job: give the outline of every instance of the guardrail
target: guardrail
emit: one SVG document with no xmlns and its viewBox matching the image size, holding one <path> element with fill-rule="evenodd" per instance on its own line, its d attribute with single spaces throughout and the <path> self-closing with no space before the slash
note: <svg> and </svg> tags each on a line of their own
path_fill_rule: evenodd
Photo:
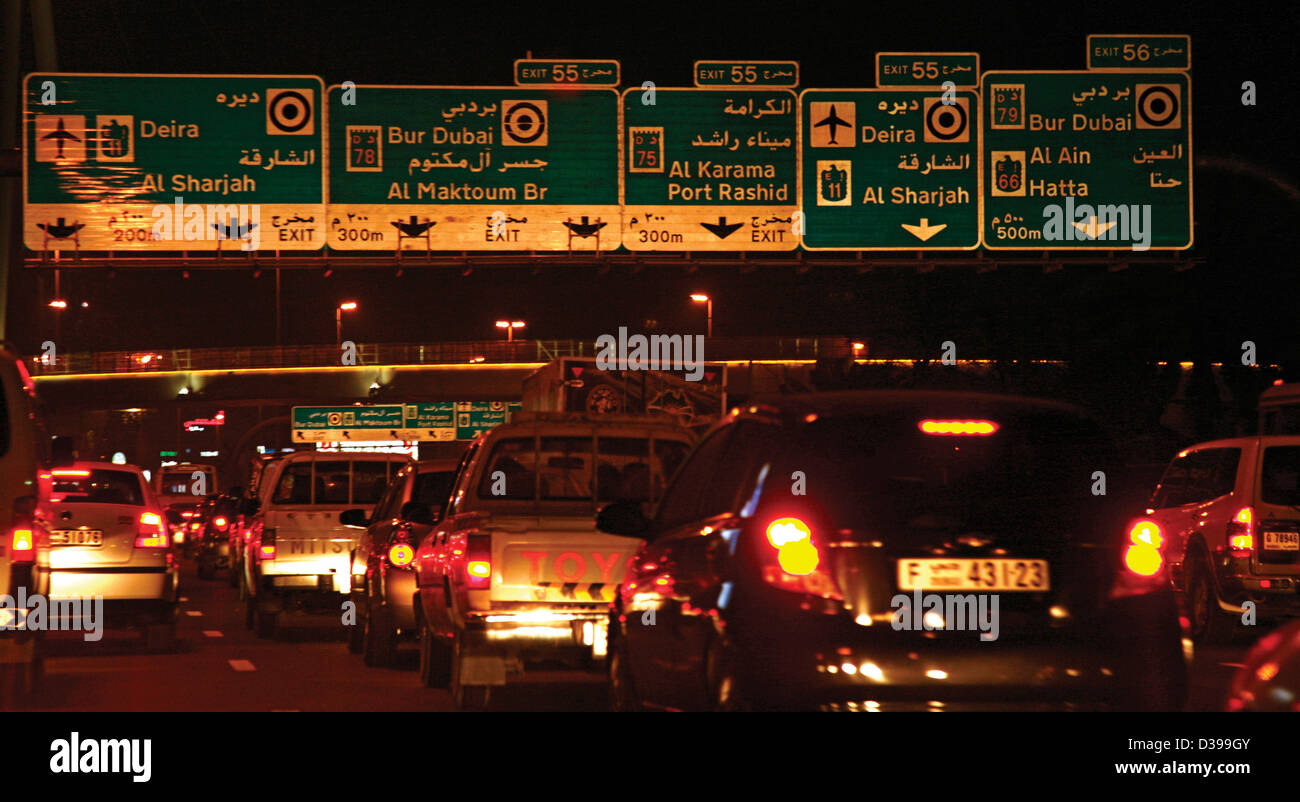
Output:
<svg viewBox="0 0 1300 802">
<path fill-rule="evenodd" d="M 310 345 L 88 352 L 58 354 L 52 365 L 41 355 L 28 359 L 31 375 L 35 376 L 217 370 L 239 370 L 341 366 L 341 349 L 335 345 Z M 432 343 L 381 343 L 357 344 L 356 365 L 446 365 L 461 364 L 544 363 L 560 357 L 575 356 L 595 357 L 597 349 L 595 340 L 494 340 Z M 704 360 L 708 361 L 846 358 L 853 354 L 850 339 L 839 336 L 810 337 L 716 337 L 705 339 Z"/>
</svg>

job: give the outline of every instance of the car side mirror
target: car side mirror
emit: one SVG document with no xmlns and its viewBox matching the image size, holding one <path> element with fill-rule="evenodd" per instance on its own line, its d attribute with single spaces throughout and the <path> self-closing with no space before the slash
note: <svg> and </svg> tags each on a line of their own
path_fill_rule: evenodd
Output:
<svg viewBox="0 0 1300 802">
<path fill-rule="evenodd" d="M 427 503 L 415 500 L 404 503 L 399 513 L 399 517 L 404 520 L 418 524 L 431 525 L 436 522 L 436 516 Z"/>
<path fill-rule="evenodd" d="M 51 466 L 56 468 L 72 466 L 76 461 L 75 440 L 69 436 L 57 436 L 52 439 L 51 446 Z"/>
<path fill-rule="evenodd" d="M 174 526 L 179 526 L 184 522 L 181 514 L 178 510 L 172 509 L 168 509 L 163 512 L 168 523 Z"/>
<path fill-rule="evenodd" d="M 369 517 L 365 509 L 359 508 L 354 508 L 343 511 L 339 516 L 339 521 L 342 525 L 355 528 L 366 528 L 369 521 Z"/>
<path fill-rule="evenodd" d="M 633 537 L 642 537 L 649 528 L 650 521 L 643 512 L 641 502 L 628 500 L 611 503 L 600 509 L 596 517 L 596 527 L 599 531 L 609 534 Z"/>
</svg>

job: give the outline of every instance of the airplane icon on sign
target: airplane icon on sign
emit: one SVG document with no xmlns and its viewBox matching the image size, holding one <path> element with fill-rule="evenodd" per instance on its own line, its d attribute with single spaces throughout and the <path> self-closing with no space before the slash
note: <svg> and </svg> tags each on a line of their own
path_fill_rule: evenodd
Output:
<svg viewBox="0 0 1300 802">
<path fill-rule="evenodd" d="M 829 127 L 829 131 L 830 135 L 829 144 L 834 145 L 838 144 L 836 139 L 838 127 L 844 127 L 852 129 L 852 123 L 844 120 L 837 115 L 835 105 L 832 103 L 829 113 L 824 119 L 819 122 L 815 123 L 814 127 Z"/>
<path fill-rule="evenodd" d="M 72 141 L 81 142 L 80 138 L 66 130 L 64 118 L 60 117 L 58 121 L 57 129 L 40 138 L 43 140 L 54 140 L 57 145 L 57 154 L 56 158 L 63 159 L 65 142 Z"/>
</svg>

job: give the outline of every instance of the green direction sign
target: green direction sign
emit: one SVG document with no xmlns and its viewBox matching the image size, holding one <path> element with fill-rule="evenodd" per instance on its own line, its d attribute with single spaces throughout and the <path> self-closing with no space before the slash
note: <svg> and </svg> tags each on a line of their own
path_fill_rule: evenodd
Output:
<svg viewBox="0 0 1300 802">
<path fill-rule="evenodd" d="M 335 250 L 397 250 L 401 249 L 475 251 L 560 250 L 612 250 L 619 246 L 618 96 L 616 90 L 447 87 L 334 86 L 329 89 L 331 143 L 328 245 Z"/>
<path fill-rule="evenodd" d="M 547 60 L 521 59 L 514 62 L 514 78 L 517 85 L 524 86 L 537 85 L 560 86 L 617 86 L 620 82 L 620 63 L 614 60 Z"/>
<path fill-rule="evenodd" d="M 513 413 L 523 407 L 520 402 L 495 402 L 456 402 L 455 409 L 457 440 L 470 440 L 478 434 L 508 421 Z"/>
<path fill-rule="evenodd" d="M 324 126 L 321 120 L 322 81 L 314 76 L 224 76 L 34 73 L 24 79 L 24 242 L 32 251 L 65 249 L 173 251 L 246 250 L 314 250 L 322 248 L 324 232 Z"/>
<path fill-rule="evenodd" d="M 1149 36 L 1145 35 L 1095 35 L 1088 36 L 1087 61 L 1089 69 L 1095 71 L 1170 70 L 1190 70 L 1190 37 L 1186 35 Z"/>
<path fill-rule="evenodd" d="M 983 243 L 988 249 L 1186 249 L 1192 245 L 1192 162 L 1190 124 L 1190 79 L 1185 73 L 1066 72 L 990 72 L 983 74 L 985 187 Z"/>
<path fill-rule="evenodd" d="M 382 405 L 326 406 L 294 406 L 291 412 L 292 438 L 295 443 L 352 440 L 387 440 L 404 439 L 397 435 L 404 424 L 403 405 L 399 404 Z"/>
<path fill-rule="evenodd" d="M 800 94 L 803 134 L 802 210 L 805 216 L 804 247 L 809 250 L 858 250 L 973 249 L 979 246 L 981 170 L 978 141 L 978 97 L 974 91 L 959 90 L 948 97 L 936 90 L 864 89 L 825 90 L 809 89 Z"/>
<path fill-rule="evenodd" d="M 623 246 L 634 251 L 786 251 L 797 247 L 798 161 L 797 97 L 789 90 L 659 88 L 653 92 L 636 89 L 624 90 L 623 102 L 626 148 L 624 184 Z"/>
<path fill-rule="evenodd" d="M 877 87 L 940 87 L 946 82 L 951 82 L 956 88 L 974 88 L 978 86 L 979 76 L 979 57 L 977 53 L 924 53 L 878 52 L 876 63 Z"/>
<path fill-rule="evenodd" d="M 694 63 L 694 83 L 698 87 L 741 86 L 794 87 L 798 85 L 799 68 L 796 61 L 719 61 L 699 60 Z"/>
</svg>

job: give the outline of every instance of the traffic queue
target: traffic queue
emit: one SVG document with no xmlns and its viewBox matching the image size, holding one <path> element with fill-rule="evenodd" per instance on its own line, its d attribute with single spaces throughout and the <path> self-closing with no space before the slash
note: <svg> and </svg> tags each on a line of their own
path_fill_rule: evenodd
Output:
<svg viewBox="0 0 1300 802">
<path fill-rule="evenodd" d="M 1244 625 L 1296 616 L 1300 568 L 1300 436 L 1269 434 L 1198 444 L 1175 454 L 1156 487 L 1106 493 L 1105 478 L 1124 475 L 1118 451 L 1100 420 L 1064 402 L 970 392 L 873 390 L 794 394 L 751 400 L 700 432 L 670 415 L 531 411 L 477 435 L 457 459 L 415 460 L 403 454 L 303 450 L 254 460 L 248 484 L 220 491 L 211 466 L 173 465 L 150 483 L 139 466 L 79 460 L 30 423 L 30 381 L 9 352 L 0 369 L 11 432 L 0 509 L 7 516 L 0 591 L 63 598 L 102 596 L 112 622 L 140 627 L 151 648 L 173 646 L 182 560 L 194 559 L 199 581 L 224 579 L 238 588 L 246 626 L 270 641 L 302 615 L 331 616 L 346 630 L 346 647 L 368 667 L 392 667 L 400 649 L 419 654 L 412 687 L 446 689 L 459 709 L 489 708 L 493 689 L 518 680 L 539 662 L 604 673 L 613 710 L 1182 710 L 1188 695 L 1188 663 L 1195 647 L 1221 641 Z M 39 677 L 39 632 L 23 627 L 20 610 L 1 622 L 0 651 L 9 693 L 34 693 Z M 1226 706 L 1239 710 L 1279 704 L 1277 681 L 1264 692 L 1242 678 Z M 1293 633 L 1284 629 L 1256 647 L 1295 657 Z"/>
</svg>

